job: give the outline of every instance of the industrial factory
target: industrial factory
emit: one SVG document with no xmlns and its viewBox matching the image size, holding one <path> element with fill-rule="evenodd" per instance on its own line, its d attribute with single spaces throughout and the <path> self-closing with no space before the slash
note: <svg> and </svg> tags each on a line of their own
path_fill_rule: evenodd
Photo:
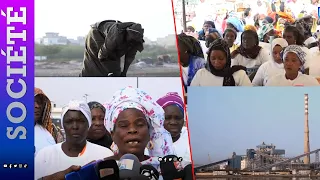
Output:
<svg viewBox="0 0 320 180">
<path fill-rule="evenodd" d="M 285 153 L 285 149 L 279 149 L 273 144 L 268 144 L 263 142 L 254 149 L 247 149 L 245 155 L 237 155 L 234 151 L 232 156 L 223 160 L 205 165 L 195 167 L 195 171 L 197 174 L 206 172 L 206 173 L 210 172 L 217 176 L 226 175 L 289 175 L 294 176 L 309 175 L 320 176 L 320 170 L 319 155 L 320 149 L 310 151 L 309 134 L 309 121 L 308 117 L 309 113 L 308 109 L 308 103 L 309 99 L 308 94 L 304 94 L 304 152 L 297 156 L 293 157 L 287 157 Z M 310 155 L 314 155 L 315 159 L 310 160 Z"/>
</svg>

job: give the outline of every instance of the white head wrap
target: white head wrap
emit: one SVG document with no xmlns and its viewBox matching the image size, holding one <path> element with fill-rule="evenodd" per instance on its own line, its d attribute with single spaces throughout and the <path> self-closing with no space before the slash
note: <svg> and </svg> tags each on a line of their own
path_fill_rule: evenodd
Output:
<svg viewBox="0 0 320 180">
<path fill-rule="evenodd" d="M 285 39 L 281 38 L 276 38 L 272 41 L 271 45 L 271 49 L 272 51 L 274 47 L 278 45 L 282 47 L 283 48 L 287 47 L 288 45 L 287 41 Z"/>
<path fill-rule="evenodd" d="M 281 38 L 275 38 L 271 43 L 271 52 L 273 52 L 273 50 L 277 45 L 283 47 L 281 48 L 286 48 L 288 45 L 287 41 L 285 39 Z M 273 59 L 273 56 L 272 57 Z"/>
<path fill-rule="evenodd" d="M 286 48 L 285 48 L 283 57 L 284 61 L 286 57 L 289 52 L 295 53 L 299 59 L 301 63 L 300 70 L 302 73 L 304 70 L 304 65 L 306 61 L 306 57 L 307 55 L 300 46 L 296 45 L 290 45 Z"/>
<path fill-rule="evenodd" d="M 89 127 L 91 126 L 92 121 L 91 112 L 89 107 L 88 104 L 83 101 L 81 101 L 73 100 L 69 102 L 68 105 L 63 108 L 61 119 L 61 127 L 63 127 L 63 120 L 66 113 L 70 110 L 79 111 L 85 116 L 88 121 Z"/>
</svg>

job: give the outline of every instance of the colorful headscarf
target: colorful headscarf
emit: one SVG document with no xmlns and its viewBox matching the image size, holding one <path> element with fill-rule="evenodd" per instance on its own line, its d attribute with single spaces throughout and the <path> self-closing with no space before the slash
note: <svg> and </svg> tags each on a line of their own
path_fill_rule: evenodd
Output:
<svg viewBox="0 0 320 180">
<path fill-rule="evenodd" d="M 268 23 L 263 25 L 262 26 L 259 30 L 259 37 L 260 41 L 263 41 L 264 36 L 272 30 L 274 29 L 274 26 L 271 24 Z"/>
<path fill-rule="evenodd" d="M 243 32 L 244 30 L 244 26 L 243 22 L 236 17 L 230 17 L 227 19 L 227 23 L 229 23 L 233 25 L 237 30 L 239 32 Z"/>
<path fill-rule="evenodd" d="M 283 58 L 284 60 L 289 52 L 295 53 L 298 57 L 301 63 L 300 70 L 302 72 L 304 72 L 304 63 L 306 62 L 306 58 L 307 54 L 303 51 L 301 47 L 297 45 L 290 45 L 286 48 L 285 49 L 283 54 Z"/>
<path fill-rule="evenodd" d="M 67 106 L 64 107 L 62 112 L 61 119 L 61 127 L 63 127 L 63 123 L 65 114 L 70 110 L 79 111 L 85 116 L 88 121 L 89 127 L 91 126 L 92 121 L 91 112 L 89 107 L 87 103 L 83 101 L 82 101 L 73 100 L 69 102 Z"/>
<path fill-rule="evenodd" d="M 246 25 L 244 28 L 245 32 L 247 30 L 257 31 L 256 27 L 252 25 Z"/>
<path fill-rule="evenodd" d="M 167 107 L 168 106 L 173 105 L 178 106 L 181 111 L 183 115 L 184 113 L 184 104 L 182 99 L 177 92 L 170 92 L 168 93 L 164 96 L 158 99 L 157 102 L 163 109 Z"/>
<path fill-rule="evenodd" d="M 164 121 L 164 112 L 163 108 L 152 99 L 148 94 L 141 90 L 129 86 L 120 90 L 115 93 L 110 101 L 106 105 L 107 113 L 106 111 L 105 122 L 106 129 L 110 132 L 114 131 L 115 124 L 120 113 L 126 109 L 133 108 L 141 110 L 148 120 L 149 128 L 150 139 L 153 143 L 154 147 L 149 150 L 149 155 L 155 157 L 163 157 L 167 155 L 175 154 L 171 134 L 166 130 L 165 130 L 163 125 Z M 115 143 L 111 148 L 116 155 L 117 147 Z"/>
</svg>

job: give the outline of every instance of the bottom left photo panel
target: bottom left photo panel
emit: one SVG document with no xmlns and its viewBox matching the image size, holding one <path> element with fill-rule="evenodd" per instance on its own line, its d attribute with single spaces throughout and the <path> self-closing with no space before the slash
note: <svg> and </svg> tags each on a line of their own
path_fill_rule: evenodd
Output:
<svg viewBox="0 0 320 180">
<path fill-rule="evenodd" d="M 192 164 L 189 141 L 189 132 L 187 126 L 181 81 L 179 77 L 168 78 L 164 77 L 149 78 L 144 77 L 109 78 L 39 77 L 35 79 L 34 101 L 35 135 L 35 179 L 79 180 L 118 179 L 136 179 L 189 180 L 193 179 Z"/>
</svg>

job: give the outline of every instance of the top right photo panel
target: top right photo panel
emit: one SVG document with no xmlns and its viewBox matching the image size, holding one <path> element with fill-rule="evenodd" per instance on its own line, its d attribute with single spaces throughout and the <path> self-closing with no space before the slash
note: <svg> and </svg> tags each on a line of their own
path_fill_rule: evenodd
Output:
<svg viewBox="0 0 320 180">
<path fill-rule="evenodd" d="M 186 92 L 188 86 L 320 86 L 320 80 L 320 4 L 319 0 L 174 0 L 174 12 L 180 59 L 181 72 Z"/>
</svg>

